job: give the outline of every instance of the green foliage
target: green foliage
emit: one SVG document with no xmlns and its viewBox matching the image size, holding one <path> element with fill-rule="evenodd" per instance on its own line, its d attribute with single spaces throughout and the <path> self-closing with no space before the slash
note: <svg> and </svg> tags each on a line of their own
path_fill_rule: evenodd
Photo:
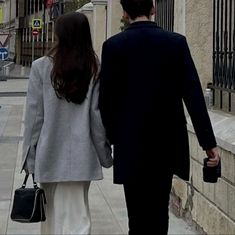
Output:
<svg viewBox="0 0 235 235">
<path fill-rule="evenodd" d="M 121 23 L 120 30 L 123 31 L 129 26 L 129 22 L 126 21 L 124 17 L 122 17 L 120 21 Z"/>
<path fill-rule="evenodd" d="M 73 11 L 75 11 L 80 8 L 87 3 L 91 2 L 89 1 L 91 0 L 71 0 L 73 1 L 65 2 L 65 7 L 64 9 L 65 13 Z"/>
<path fill-rule="evenodd" d="M 76 11 L 79 7 L 78 4 L 79 4 L 78 0 L 72 0 L 74 1 L 65 2 L 64 8 L 64 12 L 67 13 L 72 11 Z"/>
</svg>

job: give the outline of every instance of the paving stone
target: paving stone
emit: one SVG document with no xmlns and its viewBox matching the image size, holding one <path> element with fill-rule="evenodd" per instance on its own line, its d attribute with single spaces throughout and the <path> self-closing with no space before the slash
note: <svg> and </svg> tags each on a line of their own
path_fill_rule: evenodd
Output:
<svg viewBox="0 0 235 235">
<path fill-rule="evenodd" d="M 23 179 L 23 174 L 19 174 L 21 162 L 22 148 L 23 121 L 22 123 L 25 105 L 25 98 L 13 97 L 5 98 L 0 96 L 0 104 L 9 108 L 10 106 L 10 112 L 8 114 L 0 111 L 0 122 L 6 121 L 4 128 L 3 127 L 3 123 L 0 129 L 4 130 L 4 138 L 0 139 L 0 206 L 0 234 L 13 234 L 17 235 L 36 234 L 40 234 L 40 223 L 34 224 L 23 224 L 14 222 L 9 219 L 9 214 L 11 207 L 12 193 L 16 188 L 20 187 Z M 92 234 L 102 235 L 121 234 L 127 234 L 128 229 L 127 226 L 127 214 L 122 186 L 112 184 L 112 169 L 104 169 L 104 180 L 91 183 L 89 198 L 92 221 Z M 176 218 L 173 214 L 170 213 L 170 234 L 197 234 L 192 232 L 189 226 L 181 219 Z M 4 84 L 5 88 L 0 88 L 4 91 L 24 91 L 27 86 L 27 80 L 18 80 Z"/>
</svg>

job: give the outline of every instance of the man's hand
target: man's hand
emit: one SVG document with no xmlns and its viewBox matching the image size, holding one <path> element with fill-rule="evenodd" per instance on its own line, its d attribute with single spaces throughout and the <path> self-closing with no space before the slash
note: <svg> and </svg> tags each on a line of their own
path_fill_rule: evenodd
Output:
<svg viewBox="0 0 235 235">
<path fill-rule="evenodd" d="M 214 167 L 218 165 L 219 163 L 220 158 L 219 153 L 219 151 L 217 147 L 214 147 L 214 148 L 207 150 L 206 149 L 206 153 L 209 159 L 207 163 L 207 166 L 210 167 Z"/>
</svg>

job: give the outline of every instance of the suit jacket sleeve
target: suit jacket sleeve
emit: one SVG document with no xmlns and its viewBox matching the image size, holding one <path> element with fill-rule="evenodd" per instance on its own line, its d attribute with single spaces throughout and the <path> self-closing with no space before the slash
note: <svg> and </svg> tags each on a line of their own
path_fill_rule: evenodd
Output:
<svg viewBox="0 0 235 235">
<path fill-rule="evenodd" d="M 36 154 L 36 148 L 37 144 L 41 131 L 44 119 L 43 96 L 43 85 L 42 80 L 37 67 L 33 62 L 30 74 L 27 94 L 26 103 L 26 108 L 24 124 L 24 128 L 23 151 L 23 159 L 21 172 L 24 169 L 30 173 L 34 173 L 35 160 Z"/>
<path fill-rule="evenodd" d="M 190 53 L 190 51 L 185 37 L 182 37 L 180 48 L 181 49 L 182 59 L 183 62 L 182 67 L 183 80 L 182 87 L 183 99 L 189 114 L 199 142 L 200 146 L 205 150 L 210 149 L 216 146 L 216 142 L 212 127 L 209 116 L 207 110 L 201 85 L 197 71 Z"/>
<path fill-rule="evenodd" d="M 107 138 L 106 139 L 106 134 L 101 118 L 100 111 L 98 107 L 98 103 L 99 85 L 99 81 L 98 79 L 94 85 L 92 96 L 91 105 L 91 112 L 90 116 L 91 120 L 91 134 L 93 142 L 101 164 L 103 167 L 108 168 L 112 166 L 113 161 L 111 153 L 112 153 L 111 148 L 111 147 Z"/>
</svg>

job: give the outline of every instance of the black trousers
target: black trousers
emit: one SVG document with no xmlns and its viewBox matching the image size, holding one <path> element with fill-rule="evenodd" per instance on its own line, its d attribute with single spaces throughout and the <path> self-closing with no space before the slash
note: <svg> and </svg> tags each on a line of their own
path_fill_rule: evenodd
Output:
<svg viewBox="0 0 235 235">
<path fill-rule="evenodd" d="M 129 235 L 134 235 L 138 234 L 149 235 L 157 234 L 162 235 L 168 234 L 169 214 L 168 206 L 169 208 L 169 200 L 172 183 L 173 174 L 169 173 L 154 179 L 146 180 L 133 183 L 124 183 L 124 190 L 129 221 Z"/>
</svg>

